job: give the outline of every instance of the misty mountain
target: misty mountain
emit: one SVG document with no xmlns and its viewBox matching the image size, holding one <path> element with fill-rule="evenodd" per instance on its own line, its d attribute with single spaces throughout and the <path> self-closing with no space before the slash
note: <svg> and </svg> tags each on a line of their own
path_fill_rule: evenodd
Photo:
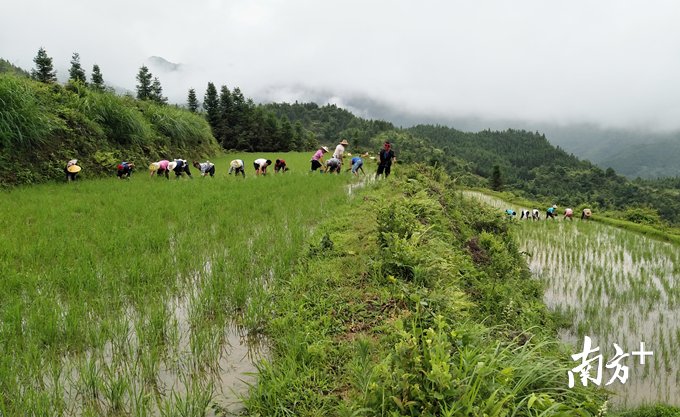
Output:
<svg viewBox="0 0 680 417">
<path fill-rule="evenodd" d="M 149 67 L 152 71 L 169 72 L 175 72 L 183 70 L 183 65 L 181 64 L 171 62 L 161 57 L 156 56 L 152 56 L 147 59 L 147 63 Z"/>
</svg>

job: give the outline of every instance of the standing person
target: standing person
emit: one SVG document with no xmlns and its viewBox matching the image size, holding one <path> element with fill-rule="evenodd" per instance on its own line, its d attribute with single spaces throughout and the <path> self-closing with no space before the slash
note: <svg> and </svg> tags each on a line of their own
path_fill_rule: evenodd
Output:
<svg viewBox="0 0 680 417">
<path fill-rule="evenodd" d="M 339 159 L 341 163 L 344 162 L 344 158 L 343 160 L 345 149 L 349 144 L 347 140 L 343 139 L 336 147 L 333 156 L 333 158 Z"/>
<path fill-rule="evenodd" d="M 334 158 L 329 159 L 326 163 L 326 172 L 334 173 L 340 174 L 342 163 L 340 159 L 334 157 Z"/>
<path fill-rule="evenodd" d="M 584 208 L 582 211 L 581 220 L 590 220 L 592 215 L 592 213 L 591 209 L 587 208 Z"/>
<path fill-rule="evenodd" d="M 228 172 L 230 176 L 234 171 L 236 176 L 240 172 L 245 179 L 245 173 L 244 164 L 243 160 L 239 159 L 235 159 L 237 160 L 232 160 L 230 163 L 230 168 Z"/>
<path fill-rule="evenodd" d="M 254 167 L 256 171 L 256 175 L 266 175 L 266 170 L 269 165 L 271 165 L 272 161 L 267 159 L 261 158 L 254 160 Z"/>
<path fill-rule="evenodd" d="M 209 161 L 207 161 L 204 163 L 200 163 L 197 161 L 193 161 L 193 166 L 201 172 L 201 176 L 203 177 L 209 174 L 211 176 L 209 177 L 214 177 L 215 171 L 215 165 Z"/>
<path fill-rule="evenodd" d="M 573 209 L 569 208 L 566 208 L 565 211 L 564 215 L 564 219 L 570 218 L 569 219 L 570 221 L 573 220 Z"/>
<path fill-rule="evenodd" d="M 274 166 L 275 173 L 279 173 L 280 170 L 283 173 L 288 170 L 285 160 L 281 159 L 276 159 L 275 162 L 275 168 Z"/>
<path fill-rule="evenodd" d="M 78 173 L 81 169 L 81 167 L 77 165 L 77 159 L 73 159 L 68 161 L 65 168 L 64 167 L 64 171 L 66 175 L 67 182 L 75 181 Z"/>
<path fill-rule="evenodd" d="M 175 159 L 174 161 L 168 164 L 168 168 L 174 172 L 176 176 L 176 179 L 179 179 L 184 172 L 189 176 L 189 178 L 193 179 L 192 175 L 190 171 L 189 165 L 187 161 L 182 159 Z"/>
<path fill-rule="evenodd" d="M 358 176 L 358 171 L 361 170 L 362 174 L 365 175 L 365 173 L 363 169 L 363 159 L 360 157 L 356 156 L 351 158 L 351 167 L 347 169 L 350 170 L 356 176 Z"/>
<path fill-rule="evenodd" d="M 324 160 L 323 162 L 323 157 L 325 153 L 329 152 L 328 148 L 324 146 L 323 146 L 317 150 L 313 156 L 311 160 L 311 171 L 315 171 L 323 166 Z"/>
<path fill-rule="evenodd" d="M 391 167 L 391 163 L 396 162 L 396 158 L 394 152 L 391 148 L 391 144 L 389 141 L 385 141 L 383 149 L 379 152 L 379 162 L 378 169 L 376 175 L 376 180 L 383 172 L 386 179 L 390 175 Z"/>
<path fill-rule="evenodd" d="M 152 177 L 157 174 L 158 176 L 163 175 L 169 180 L 169 166 L 170 162 L 167 160 L 160 160 L 162 161 L 155 162 L 150 165 L 150 176 Z"/>
<path fill-rule="evenodd" d="M 548 218 L 556 219 L 556 213 L 557 205 L 553 205 L 553 206 L 547 209 L 546 212 L 546 220 L 550 219 Z"/>
</svg>

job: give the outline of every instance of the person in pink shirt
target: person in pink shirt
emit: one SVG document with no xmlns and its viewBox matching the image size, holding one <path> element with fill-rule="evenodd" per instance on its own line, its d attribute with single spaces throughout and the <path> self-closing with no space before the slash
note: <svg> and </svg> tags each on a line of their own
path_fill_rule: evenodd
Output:
<svg viewBox="0 0 680 417">
<path fill-rule="evenodd" d="M 565 210 L 564 219 L 569 218 L 569 220 L 573 220 L 573 210 L 570 208 L 566 208 Z"/>
<path fill-rule="evenodd" d="M 166 179 L 169 179 L 169 168 L 168 170 L 169 161 L 167 160 L 160 160 L 162 161 L 152 163 L 150 168 L 150 175 L 153 176 L 156 174 L 161 175 L 165 175 Z"/>
<path fill-rule="evenodd" d="M 311 171 L 315 171 L 323 166 L 323 157 L 325 153 L 329 152 L 328 148 L 324 146 L 320 147 L 313 156 L 311 160 Z"/>
</svg>

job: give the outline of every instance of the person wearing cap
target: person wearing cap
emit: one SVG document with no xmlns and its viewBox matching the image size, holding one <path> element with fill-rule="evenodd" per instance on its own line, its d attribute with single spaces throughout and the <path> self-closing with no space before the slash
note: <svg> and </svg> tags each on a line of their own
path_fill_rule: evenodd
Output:
<svg viewBox="0 0 680 417">
<path fill-rule="evenodd" d="M 582 211 L 581 220 L 590 220 L 592 215 L 592 213 L 591 209 L 587 208 L 584 208 Z"/>
<path fill-rule="evenodd" d="M 565 211 L 564 215 L 564 219 L 567 219 L 567 217 L 570 221 L 573 220 L 573 209 L 570 208 L 566 208 Z"/>
<path fill-rule="evenodd" d="M 556 213 L 557 205 L 553 205 L 553 206 L 548 208 L 546 211 L 546 220 L 550 218 L 555 219 L 556 219 Z"/>
<path fill-rule="evenodd" d="M 365 173 L 363 169 L 363 160 L 362 158 L 358 156 L 354 156 L 351 160 L 351 167 L 347 169 L 352 171 L 351 172 L 356 176 L 358 176 L 358 171 L 361 170 L 362 174 L 365 175 Z"/>
<path fill-rule="evenodd" d="M 133 170 L 135 166 L 134 163 L 130 163 L 125 161 L 122 161 L 117 167 L 117 177 L 120 179 L 126 178 L 130 178 L 132 170 Z"/>
<path fill-rule="evenodd" d="M 237 160 L 232 160 L 230 163 L 230 168 L 228 172 L 230 176 L 234 171 L 237 176 L 240 172 L 245 179 L 245 173 L 244 164 L 243 160 L 239 159 L 235 159 Z"/>
<path fill-rule="evenodd" d="M 254 167 L 256 171 L 256 175 L 266 175 L 266 170 L 269 165 L 271 165 L 272 161 L 267 159 L 261 158 L 254 160 Z"/>
<path fill-rule="evenodd" d="M 392 162 L 396 162 L 396 160 L 394 152 L 391 148 L 391 143 L 387 140 L 384 145 L 379 154 L 379 163 L 376 175 L 377 179 L 383 172 L 386 179 L 390 175 Z"/>
<path fill-rule="evenodd" d="M 279 173 L 280 172 L 285 173 L 285 171 L 288 171 L 285 160 L 281 159 L 276 159 L 275 164 L 275 168 L 274 166 L 275 173 Z"/>
<path fill-rule="evenodd" d="M 329 152 L 328 148 L 325 146 L 320 147 L 313 156 L 311 160 L 311 171 L 315 171 L 323 166 L 324 160 L 323 162 L 323 157 L 325 153 Z"/>
<path fill-rule="evenodd" d="M 214 177 L 215 171 L 215 165 L 209 161 L 207 161 L 204 163 L 200 163 L 197 161 L 193 161 L 193 166 L 201 172 L 201 176 L 203 177 L 209 174 L 211 176 L 209 177 Z"/>
<path fill-rule="evenodd" d="M 334 150 L 333 158 L 339 159 L 342 163 L 345 149 L 349 144 L 347 140 L 343 139 L 336 147 L 335 152 Z"/>
<path fill-rule="evenodd" d="M 333 157 L 326 162 L 326 168 L 325 172 L 335 173 L 340 174 L 342 163 L 340 159 Z"/>
<path fill-rule="evenodd" d="M 190 171 L 189 165 L 187 161 L 183 159 L 175 159 L 174 161 L 168 164 L 168 168 L 174 172 L 176 176 L 176 179 L 179 179 L 185 172 L 189 177 L 189 178 L 193 179 L 192 175 Z"/>
<path fill-rule="evenodd" d="M 77 159 L 73 159 L 68 161 L 65 168 L 64 167 L 64 171 L 66 175 L 67 182 L 74 181 L 76 180 L 77 174 L 81 169 L 77 164 Z"/>
<path fill-rule="evenodd" d="M 169 166 L 170 162 L 167 160 L 162 160 L 160 161 L 151 163 L 150 168 L 149 166 L 150 172 L 150 176 L 152 177 L 157 174 L 158 175 L 165 175 L 166 179 L 169 179 Z"/>
</svg>

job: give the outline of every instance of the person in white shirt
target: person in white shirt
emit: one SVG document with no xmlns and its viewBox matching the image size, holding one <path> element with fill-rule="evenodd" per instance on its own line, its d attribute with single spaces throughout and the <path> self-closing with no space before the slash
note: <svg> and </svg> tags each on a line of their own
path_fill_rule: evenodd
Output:
<svg viewBox="0 0 680 417">
<path fill-rule="evenodd" d="M 209 161 L 207 161 L 204 163 L 200 163 L 197 161 L 193 161 L 193 166 L 201 171 L 201 176 L 211 175 L 209 176 L 214 177 L 215 171 L 215 165 Z"/>
<path fill-rule="evenodd" d="M 254 160 L 254 167 L 256 171 L 256 175 L 260 175 L 260 174 L 264 175 L 266 174 L 266 170 L 269 165 L 271 165 L 272 161 L 267 159 L 261 158 Z"/>
<path fill-rule="evenodd" d="M 342 163 L 345 149 L 349 144 L 344 138 L 336 147 L 333 156 L 333 158 L 339 159 Z"/>
<path fill-rule="evenodd" d="M 232 160 L 230 163 L 230 168 L 228 172 L 230 176 L 234 171 L 237 176 L 240 172 L 244 178 L 245 177 L 245 173 L 244 164 L 243 160 L 237 159 L 236 160 Z"/>
</svg>

